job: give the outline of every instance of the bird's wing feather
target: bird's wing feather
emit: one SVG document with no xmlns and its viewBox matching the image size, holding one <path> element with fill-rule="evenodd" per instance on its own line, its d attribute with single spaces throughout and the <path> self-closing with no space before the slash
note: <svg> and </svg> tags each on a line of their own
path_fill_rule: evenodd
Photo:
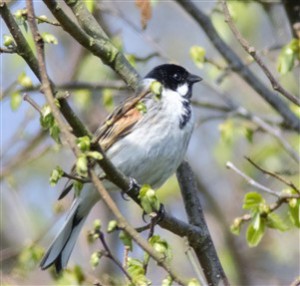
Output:
<svg viewBox="0 0 300 286">
<path fill-rule="evenodd" d="M 137 107 L 138 102 L 147 96 L 151 95 L 150 88 L 143 90 L 135 96 L 128 99 L 121 105 L 116 108 L 106 119 L 102 125 L 96 131 L 94 136 L 95 140 L 99 142 L 103 151 L 107 151 L 116 141 L 125 136 L 126 136 L 143 115 L 143 114 Z M 70 179 L 66 184 L 59 197 L 59 200 L 65 197 L 69 193 L 72 188 L 73 184 Z M 76 175 L 75 164 L 72 168 L 72 175 Z"/>
</svg>

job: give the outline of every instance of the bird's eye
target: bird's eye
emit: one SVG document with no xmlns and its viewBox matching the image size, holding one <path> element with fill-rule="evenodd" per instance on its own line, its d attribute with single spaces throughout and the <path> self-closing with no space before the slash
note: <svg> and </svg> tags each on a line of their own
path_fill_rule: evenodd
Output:
<svg viewBox="0 0 300 286">
<path fill-rule="evenodd" d="M 173 79 L 177 80 L 175 81 L 180 81 L 181 79 L 181 75 L 177 73 L 176 72 L 173 76 Z"/>
</svg>

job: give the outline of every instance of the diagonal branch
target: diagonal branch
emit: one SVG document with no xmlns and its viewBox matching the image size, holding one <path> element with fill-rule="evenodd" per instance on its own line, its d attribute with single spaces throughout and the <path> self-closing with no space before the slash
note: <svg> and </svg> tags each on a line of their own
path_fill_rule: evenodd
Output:
<svg viewBox="0 0 300 286">
<path fill-rule="evenodd" d="M 114 71 L 118 73 L 121 78 L 131 87 L 136 90 L 140 77 L 130 64 L 125 57 L 106 37 L 106 35 L 99 37 L 101 31 L 96 32 L 86 28 L 94 24 L 94 20 L 93 16 L 87 18 L 87 14 L 83 6 L 80 12 L 74 16 L 81 17 L 83 12 L 86 17 L 85 19 L 85 25 L 83 25 L 83 30 L 75 23 L 74 23 L 62 9 L 58 3 L 54 0 L 43 0 L 44 2 L 55 17 L 60 23 L 63 29 L 67 32 L 76 40 L 83 46 L 103 61 L 103 63 L 111 67 Z M 90 36 L 93 32 L 94 37 Z M 78 2 L 76 1 L 72 1 L 73 3 Z M 84 23 L 81 20 L 80 23 Z M 87 34 L 85 30 L 89 32 Z"/>
<path fill-rule="evenodd" d="M 231 16 L 227 5 L 226 0 L 223 0 L 222 3 L 225 20 L 228 24 L 231 30 L 238 41 L 247 53 L 251 55 L 256 62 L 261 68 L 270 81 L 271 85 L 272 85 L 273 89 L 279 92 L 288 99 L 292 102 L 298 106 L 300 106 L 300 99 L 296 97 L 289 92 L 285 89 L 283 87 L 275 78 L 271 72 L 267 67 L 261 58 L 257 53 L 255 48 L 248 43 L 247 41 L 241 34 L 233 22 L 232 16 Z"/>
</svg>

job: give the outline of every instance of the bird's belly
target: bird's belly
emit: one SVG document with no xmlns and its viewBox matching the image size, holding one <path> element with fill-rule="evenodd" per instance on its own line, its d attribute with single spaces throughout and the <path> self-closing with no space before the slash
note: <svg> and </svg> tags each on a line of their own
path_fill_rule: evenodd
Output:
<svg viewBox="0 0 300 286">
<path fill-rule="evenodd" d="M 184 130 L 180 130 L 176 125 L 176 128 L 159 128 L 158 124 L 158 129 L 150 131 L 144 128 L 138 129 L 129 134 L 125 137 L 117 142 L 108 150 L 107 154 L 110 158 L 115 166 L 119 168 L 125 175 L 136 179 L 139 184 L 149 184 L 151 187 L 156 188 L 160 187 L 175 171 L 183 159 L 184 155 L 186 151 L 192 130 L 192 125 Z"/>
</svg>

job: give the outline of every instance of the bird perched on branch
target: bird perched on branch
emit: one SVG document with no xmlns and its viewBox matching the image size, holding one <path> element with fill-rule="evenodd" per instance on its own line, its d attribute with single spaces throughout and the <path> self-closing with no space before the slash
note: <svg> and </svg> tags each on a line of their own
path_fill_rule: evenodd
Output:
<svg viewBox="0 0 300 286">
<path fill-rule="evenodd" d="M 98 130 L 99 143 L 113 164 L 128 177 L 133 178 L 139 184 L 148 184 L 155 189 L 159 188 L 176 170 L 183 159 L 193 130 L 194 120 L 190 102 L 193 84 L 202 80 L 200 77 L 192 74 L 182 67 L 174 64 L 165 64 L 156 67 L 148 73 L 142 81 L 140 94 L 130 98 L 117 108 L 108 118 L 110 124 L 104 124 Z M 100 198 L 99 192 L 91 188 L 84 188 L 75 199 L 64 224 L 47 251 L 40 264 L 43 270 L 55 264 L 56 271 L 60 272 L 67 264 L 81 229 L 91 209 Z M 103 180 L 104 186 L 110 191 L 118 188 L 107 180 Z M 99 178 L 104 172 L 99 170 Z M 73 186 L 68 185 L 68 190 Z"/>
</svg>

